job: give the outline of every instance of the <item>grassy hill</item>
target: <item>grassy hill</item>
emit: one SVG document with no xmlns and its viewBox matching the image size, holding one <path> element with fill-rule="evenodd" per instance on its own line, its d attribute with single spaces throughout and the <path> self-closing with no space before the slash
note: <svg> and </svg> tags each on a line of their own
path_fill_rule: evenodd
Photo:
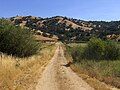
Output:
<svg viewBox="0 0 120 90">
<path fill-rule="evenodd" d="M 120 31 L 120 21 L 113 21 L 109 22 L 103 21 L 87 21 L 76 19 L 66 17 L 58 16 L 53 17 L 49 18 L 44 18 L 32 16 L 15 16 L 17 17 L 12 17 L 7 20 L 10 20 L 14 25 L 19 26 L 29 28 L 36 32 L 37 31 L 43 32 L 39 34 L 43 34 L 41 35 L 51 37 L 54 35 L 60 39 L 60 40 L 70 42 L 87 41 L 93 36 L 98 37 L 102 39 L 110 39 L 119 41 Z M 50 35 L 46 35 L 47 32 Z"/>
</svg>

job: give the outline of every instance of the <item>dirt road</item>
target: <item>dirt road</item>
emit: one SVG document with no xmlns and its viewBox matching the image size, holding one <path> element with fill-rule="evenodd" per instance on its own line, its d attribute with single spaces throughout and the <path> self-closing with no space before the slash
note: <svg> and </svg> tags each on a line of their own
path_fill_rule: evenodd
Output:
<svg viewBox="0 0 120 90">
<path fill-rule="evenodd" d="M 64 52 L 60 44 L 58 44 L 58 48 L 57 48 L 55 53 L 51 61 L 48 65 L 43 72 L 43 73 L 39 81 L 39 82 L 36 87 L 36 90 L 95 90 L 91 87 L 84 81 L 79 77 L 69 68 L 70 67 L 63 66 L 67 64 L 67 61 L 65 57 L 64 56 Z"/>
</svg>

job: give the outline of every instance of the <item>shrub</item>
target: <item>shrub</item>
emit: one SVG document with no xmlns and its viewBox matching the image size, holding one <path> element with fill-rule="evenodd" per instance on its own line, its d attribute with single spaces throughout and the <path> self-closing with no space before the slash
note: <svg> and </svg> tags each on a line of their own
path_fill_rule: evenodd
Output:
<svg viewBox="0 0 120 90">
<path fill-rule="evenodd" d="M 109 42 L 106 42 L 104 55 L 104 59 L 109 60 L 115 60 L 119 59 L 120 55 L 120 49 L 117 44 L 117 43 L 111 41 L 107 41 Z"/>
<path fill-rule="evenodd" d="M 80 59 L 82 55 L 80 54 L 82 54 L 81 51 L 82 51 L 80 46 L 76 47 L 75 46 L 72 50 L 71 54 L 73 58 L 74 63 L 75 62 L 78 62 Z"/>
<path fill-rule="evenodd" d="M 39 48 L 39 44 L 35 41 L 31 32 L 29 32 L 31 31 L 26 29 L 22 29 L 19 27 L 13 26 L 13 25 L 9 23 L 9 21 L 4 20 L 0 20 L 0 51 L 9 55 L 13 55 L 19 57 L 27 57 L 37 53 L 37 52 Z"/>
<path fill-rule="evenodd" d="M 66 46 L 68 53 L 72 56 L 73 60 L 73 62 L 80 62 L 80 61 L 83 57 L 84 48 L 81 46 L 72 47 Z"/>
<path fill-rule="evenodd" d="M 111 41 L 106 41 L 108 42 L 104 41 L 100 40 L 102 39 L 93 38 L 88 42 L 87 46 L 84 47 L 80 46 L 72 47 L 71 54 L 73 58 L 74 61 L 76 62 L 82 60 L 80 59 L 84 59 L 93 60 L 91 59 L 96 60 L 116 60 L 120 59 L 120 49 L 119 45 L 115 42 Z"/>
<path fill-rule="evenodd" d="M 86 46 L 84 53 L 84 58 L 89 59 L 93 59 L 98 60 L 102 58 L 104 54 L 105 46 L 104 40 L 103 42 L 101 39 L 93 38 L 89 40 L 91 41 L 88 42 L 87 48 Z"/>
</svg>

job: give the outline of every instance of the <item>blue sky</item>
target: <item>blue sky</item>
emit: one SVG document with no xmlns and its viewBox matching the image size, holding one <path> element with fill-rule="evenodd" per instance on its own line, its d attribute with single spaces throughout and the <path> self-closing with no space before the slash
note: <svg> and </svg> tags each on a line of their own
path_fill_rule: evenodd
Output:
<svg viewBox="0 0 120 90">
<path fill-rule="evenodd" d="M 18 15 L 22 16 L 21 15 L 25 16 L 26 15 L 38 16 L 43 17 L 50 17 L 59 15 L 60 16 L 65 16 L 79 19 L 88 20 L 120 20 L 120 0 L 0 0 L 0 17 L 9 17 Z"/>
</svg>

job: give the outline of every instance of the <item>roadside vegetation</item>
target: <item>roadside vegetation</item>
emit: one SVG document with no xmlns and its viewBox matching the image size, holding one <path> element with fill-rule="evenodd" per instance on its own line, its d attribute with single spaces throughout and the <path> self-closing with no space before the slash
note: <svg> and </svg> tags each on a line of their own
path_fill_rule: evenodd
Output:
<svg viewBox="0 0 120 90">
<path fill-rule="evenodd" d="M 13 56 L 2 54 L 0 58 L 0 90 L 35 90 L 35 85 L 36 87 L 37 82 L 39 79 L 42 72 L 53 56 L 56 48 L 55 49 L 55 45 L 41 44 L 41 48 L 42 47 L 44 48 L 42 49 L 38 52 L 38 54 L 28 57 L 24 58 L 13 57 Z"/>
<path fill-rule="evenodd" d="M 31 30 L 25 29 L 20 28 L 22 27 L 12 25 L 8 20 L 0 19 L 0 52 L 5 53 L 9 55 L 11 55 L 19 57 L 28 57 L 37 53 L 38 50 L 39 52 L 40 44 L 41 43 L 36 42 L 31 32 L 29 31 Z"/>
<path fill-rule="evenodd" d="M 31 33 L 29 29 L 23 29 L 18 26 L 16 26 L 12 25 L 10 21 L 4 19 L 0 19 L 0 90 L 35 90 L 35 86 L 37 83 L 38 78 L 39 80 L 40 75 L 44 68 L 52 57 L 54 53 L 55 49 L 55 45 L 53 43 L 52 45 L 50 44 L 40 43 L 35 40 L 32 33 Z"/>
<path fill-rule="evenodd" d="M 93 38 L 86 44 L 77 44 L 67 45 L 67 51 L 72 57 L 73 61 L 73 65 L 71 65 L 72 69 L 78 73 L 80 74 L 84 74 L 88 75 L 93 78 L 95 78 L 110 85 L 120 88 L 120 45 L 118 43 L 111 41 L 104 41 L 100 39 L 94 38 Z M 95 90 L 99 90 L 101 89 L 97 89 Z"/>
</svg>

